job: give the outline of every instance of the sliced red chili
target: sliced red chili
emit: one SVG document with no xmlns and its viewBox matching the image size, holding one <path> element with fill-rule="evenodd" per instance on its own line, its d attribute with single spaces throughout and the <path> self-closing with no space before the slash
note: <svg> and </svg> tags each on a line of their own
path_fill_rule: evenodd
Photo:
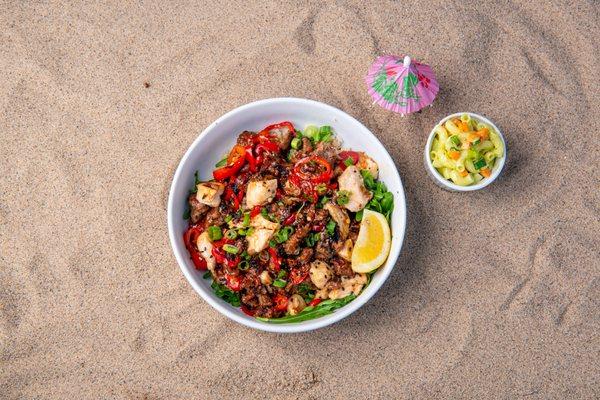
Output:
<svg viewBox="0 0 600 400">
<path fill-rule="evenodd" d="M 262 208 L 259 204 L 252 209 L 250 213 L 250 217 L 253 218 L 262 212 L 261 211 Z"/>
<path fill-rule="evenodd" d="M 270 258 L 270 264 L 272 268 L 275 272 L 279 272 L 281 268 L 282 261 L 281 258 L 277 252 L 278 251 L 274 248 L 270 247 L 269 246 L 268 251 Z"/>
<path fill-rule="evenodd" d="M 267 136 L 271 133 L 271 131 L 279 129 L 286 128 L 291 132 L 294 133 L 295 129 L 292 123 L 288 121 L 282 121 L 282 122 L 270 125 L 266 127 L 261 131 L 258 133 L 258 137 L 262 137 Z"/>
<path fill-rule="evenodd" d="M 224 250 L 220 247 L 217 247 L 213 245 L 211 252 L 214 257 L 216 262 L 220 264 L 225 264 L 226 258 L 226 254 Z"/>
<path fill-rule="evenodd" d="M 250 171 L 252 172 L 256 172 L 258 167 L 257 163 L 257 159 L 255 158 L 253 153 L 252 146 L 249 146 L 245 148 L 244 159 L 248 162 Z"/>
<path fill-rule="evenodd" d="M 272 142 L 267 140 L 263 141 L 265 142 L 256 145 L 256 153 L 260 155 L 266 151 L 275 152 L 275 153 L 279 152 L 280 149 L 278 144 Z"/>
<path fill-rule="evenodd" d="M 206 260 L 201 256 L 197 248 L 196 243 L 198 236 L 204 231 L 198 226 L 192 226 L 185 231 L 183 237 L 184 243 L 197 270 L 207 270 L 207 265 Z"/>
<path fill-rule="evenodd" d="M 233 291 L 240 291 L 241 289 L 241 279 L 236 275 L 227 275 L 226 278 L 226 286 L 232 290 Z"/>
<path fill-rule="evenodd" d="M 283 225 L 288 226 L 288 225 L 292 225 L 295 221 L 296 219 L 297 213 L 292 213 L 291 215 L 286 218 L 283 222 Z"/>
<path fill-rule="evenodd" d="M 201 257 L 201 255 L 196 251 L 192 251 L 190 252 L 191 258 L 192 260 L 196 269 L 203 271 L 207 269 L 207 263 L 205 259 Z"/>
<path fill-rule="evenodd" d="M 290 280 L 293 284 L 297 285 L 303 282 L 307 279 L 309 273 L 308 269 L 307 271 L 303 271 L 299 269 L 292 269 L 290 273 Z"/>
<path fill-rule="evenodd" d="M 213 176 L 217 181 L 222 181 L 235 175 L 244 166 L 245 160 L 243 157 L 238 159 L 230 165 L 217 169 L 213 171 Z"/>
<path fill-rule="evenodd" d="M 315 183 L 326 183 L 331 179 L 332 173 L 332 168 L 328 161 L 321 157 L 312 155 L 312 156 L 306 157 L 298 161 L 293 168 L 293 174 L 297 176 L 300 180 Z M 317 167 L 321 170 L 317 172 L 307 171 L 309 167 Z"/>
<path fill-rule="evenodd" d="M 317 305 L 322 302 L 322 299 L 318 298 L 314 298 L 308 305 L 313 307 Z"/>
<path fill-rule="evenodd" d="M 288 298 L 284 295 L 282 293 L 278 293 L 273 299 L 275 304 L 274 308 L 278 311 L 283 311 L 287 309 L 288 302 Z"/>
<path fill-rule="evenodd" d="M 241 311 L 245 313 L 245 314 L 253 317 L 255 315 L 255 311 L 242 304 L 240 307 Z"/>
</svg>

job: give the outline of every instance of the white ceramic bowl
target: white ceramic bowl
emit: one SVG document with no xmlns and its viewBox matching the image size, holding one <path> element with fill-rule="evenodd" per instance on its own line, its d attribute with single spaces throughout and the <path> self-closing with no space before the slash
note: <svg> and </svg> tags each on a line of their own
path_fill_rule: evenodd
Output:
<svg viewBox="0 0 600 400">
<path fill-rule="evenodd" d="M 296 98 L 273 98 L 254 102 L 237 108 L 222 116 L 205 129 L 192 144 L 183 157 L 175 173 L 170 190 L 168 202 L 168 226 L 170 241 L 176 258 L 183 273 L 192 286 L 201 297 L 222 314 L 246 326 L 266 331 L 277 332 L 299 332 L 312 330 L 332 324 L 344 318 L 361 307 L 378 291 L 392 271 L 399 255 L 405 233 L 406 217 L 406 205 L 404 192 L 400 177 L 393 160 L 378 139 L 361 123 L 341 110 L 316 101 Z M 293 324 L 272 324 L 259 321 L 247 315 L 215 296 L 210 286 L 210 279 L 202 279 L 203 272 L 195 270 L 183 242 L 182 235 L 187 227 L 187 221 L 182 218 L 185 209 L 189 190 L 194 184 L 194 172 L 198 169 L 201 180 L 211 179 L 215 163 L 232 148 L 235 142 L 238 134 L 244 130 L 258 131 L 267 125 L 288 120 L 301 129 L 310 124 L 332 126 L 337 137 L 342 140 L 343 147 L 364 151 L 378 163 L 380 168 L 380 178 L 394 195 L 395 205 L 391 220 L 392 242 L 390 254 L 385 264 L 375 273 L 369 286 L 353 301 L 344 307 L 325 317 Z"/>
<path fill-rule="evenodd" d="M 507 146 L 503 135 L 496 125 L 487 118 L 475 113 L 467 112 L 460 112 L 449 115 L 441 120 L 432 128 L 427 141 L 424 152 L 424 163 L 429 176 L 433 179 L 436 184 L 441 187 L 450 191 L 467 192 L 481 189 L 492 183 L 501 173 L 504 167 L 507 153 Z M 474 119 L 488 124 L 496 130 L 504 145 L 504 155 L 496 160 L 490 177 L 482 179 L 479 183 L 468 186 L 460 186 L 455 184 L 449 180 L 445 179 L 435 168 L 432 163 L 430 155 L 430 151 L 435 134 L 435 128 L 450 119 L 455 118 L 460 118 L 464 113 Z"/>
</svg>

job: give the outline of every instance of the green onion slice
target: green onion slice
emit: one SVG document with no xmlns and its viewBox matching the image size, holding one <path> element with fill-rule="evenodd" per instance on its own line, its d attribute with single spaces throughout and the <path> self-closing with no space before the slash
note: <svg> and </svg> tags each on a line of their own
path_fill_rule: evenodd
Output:
<svg viewBox="0 0 600 400">
<path fill-rule="evenodd" d="M 273 283 L 272 285 L 279 288 L 284 288 L 287 284 L 288 283 L 284 280 L 280 279 L 276 279 Z"/>
<path fill-rule="evenodd" d="M 217 226 L 209 226 L 207 229 L 208 234 L 209 238 L 211 241 L 215 241 L 220 239 L 223 237 L 221 228 Z"/>
<path fill-rule="evenodd" d="M 223 250 L 228 253 L 232 254 L 236 254 L 240 251 L 239 250 L 236 246 L 229 244 L 224 244 L 223 246 Z"/>
</svg>

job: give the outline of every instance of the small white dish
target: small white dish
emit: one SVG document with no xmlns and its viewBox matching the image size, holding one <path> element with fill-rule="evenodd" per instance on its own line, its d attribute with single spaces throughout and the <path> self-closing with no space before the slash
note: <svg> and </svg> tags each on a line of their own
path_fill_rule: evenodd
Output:
<svg viewBox="0 0 600 400">
<path fill-rule="evenodd" d="M 475 113 L 469 112 L 459 112 L 447 116 L 441 120 L 432 128 L 427 141 L 424 152 L 424 163 L 428 174 L 438 186 L 450 191 L 467 192 L 478 190 L 490 185 L 501 173 L 504 167 L 507 154 L 507 146 L 503 135 L 499 128 L 491 121 L 485 117 Z M 448 120 L 454 118 L 459 118 L 464 114 L 468 115 L 473 119 L 486 123 L 493 127 L 498 134 L 504 145 L 504 153 L 502 157 L 498 158 L 492 170 L 492 174 L 489 178 L 485 178 L 478 183 L 467 186 L 460 186 L 445 178 L 441 175 L 433 165 L 431 159 L 430 152 L 433 140 L 435 136 L 435 128 L 443 124 Z"/>
<path fill-rule="evenodd" d="M 405 234 L 406 218 L 406 202 L 402 183 L 394 162 L 380 141 L 363 124 L 339 109 L 316 101 L 296 98 L 274 98 L 254 102 L 237 108 L 222 116 L 206 128 L 191 145 L 181 160 L 173 178 L 169 194 L 167 213 L 170 242 L 179 265 L 186 278 L 199 295 L 214 308 L 227 317 L 246 326 L 265 331 L 287 333 L 309 331 L 330 325 L 344 318 L 364 305 L 380 288 L 393 270 L 400 252 Z M 216 296 L 210 286 L 211 280 L 202 278 L 204 272 L 196 270 L 185 247 L 182 236 L 189 223 L 181 217 L 187 207 L 186 201 L 189 191 L 194 182 L 194 172 L 198 170 L 202 181 L 211 179 L 215 163 L 232 148 L 239 133 L 245 130 L 258 131 L 266 126 L 281 121 L 289 121 L 301 129 L 310 124 L 331 126 L 335 134 L 342 142 L 343 147 L 366 152 L 379 164 L 380 170 L 379 178 L 394 195 L 394 208 L 391 218 L 392 241 L 390 253 L 386 261 L 373 276 L 371 282 L 356 299 L 331 314 L 315 319 L 296 323 L 274 324 L 260 321 L 243 313 L 240 309 L 232 306 Z"/>
</svg>

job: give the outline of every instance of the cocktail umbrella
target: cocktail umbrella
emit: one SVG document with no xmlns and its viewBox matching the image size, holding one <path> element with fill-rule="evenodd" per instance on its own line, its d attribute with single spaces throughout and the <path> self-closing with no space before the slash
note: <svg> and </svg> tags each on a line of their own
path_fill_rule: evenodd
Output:
<svg viewBox="0 0 600 400">
<path fill-rule="evenodd" d="M 368 87 L 368 91 L 376 103 L 386 109 L 405 115 L 420 110 L 433 102 L 439 90 L 439 86 L 432 70 L 429 66 L 412 60 L 408 55 L 403 58 L 396 56 L 379 56 L 371 66 L 365 78 Z"/>
</svg>

